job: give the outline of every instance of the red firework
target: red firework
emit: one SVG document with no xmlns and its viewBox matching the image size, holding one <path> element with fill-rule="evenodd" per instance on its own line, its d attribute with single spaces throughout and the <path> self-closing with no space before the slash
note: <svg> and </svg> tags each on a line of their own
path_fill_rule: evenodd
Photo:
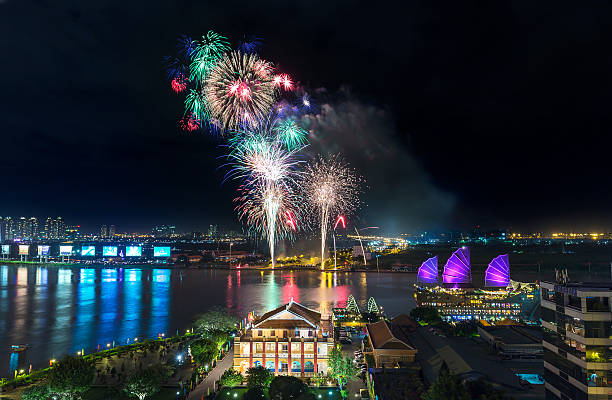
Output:
<svg viewBox="0 0 612 400">
<path fill-rule="evenodd" d="M 179 122 L 181 129 L 188 132 L 192 132 L 200 128 L 200 123 L 199 119 L 194 116 L 193 114 L 189 114 L 189 115 L 182 118 Z"/>
<path fill-rule="evenodd" d="M 179 93 L 183 91 L 187 88 L 187 81 L 183 75 L 179 74 L 178 76 L 174 78 L 171 82 L 171 86 L 172 90 L 176 93 Z"/>
<path fill-rule="evenodd" d="M 293 87 L 293 83 L 289 76 L 286 74 L 279 74 L 281 75 L 276 75 L 274 78 L 274 83 L 276 87 L 281 87 L 281 86 L 285 89 L 283 90 L 291 91 Z"/>
</svg>

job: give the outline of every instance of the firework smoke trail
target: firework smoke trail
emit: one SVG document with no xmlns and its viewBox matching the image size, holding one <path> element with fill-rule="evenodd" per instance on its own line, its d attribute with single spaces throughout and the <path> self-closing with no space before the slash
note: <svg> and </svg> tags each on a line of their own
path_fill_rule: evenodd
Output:
<svg viewBox="0 0 612 400">
<path fill-rule="evenodd" d="M 272 261 L 272 267 L 275 268 L 275 245 L 276 241 L 286 237 L 290 237 L 296 229 L 296 217 L 299 202 L 296 189 L 298 175 L 297 168 L 300 163 L 295 154 L 302 148 L 288 150 L 268 128 L 261 131 L 249 132 L 238 132 L 230 142 L 233 149 L 228 156 L 234 165 L 228 176 L 237 179 L 243 179 L 243 184 L 240 189 L 241 196 L 234 200 L 239 203 L 237 209 L 241 220 L 245 220 L 248 225 L 267 238 Z"/>
<path fill-rule="evenodd" d="M 271 110 L 280 89 L 290 90 L 293 84 L 287 76 L 283 75 L 278 84 L 274 81 L 279 77 L 273 75 L 273 68 L 271 64 L 261 59 L 255 54 L 246 54 L 239 51 L 235 51 L 225 54 L 221 60 L 212 68 L 204 82 L 202 91 L 212 119 L 219 122 L 220 128 L 232 130 L 243 128 L 250 129 L 257 128 L 260 121 L 265 121 Z"/>
<path fill-rule="evenodd" d="M 335 155 L 325 159 L 321 157 L 312 164 L 307 166 L 303 175 L 302 184 L 303 197 L 308 201 L 311 218 L 320 224 L 321 236 L 321 268 L 324 269 L 325 255 L 325 246 L 327 234 L 330 227 L 330 217 L 341 214 L 348 215 L 356 210 L 359 204 L 359 196 L 361 178 L 352 170 L 340 156 Z"/>
</svg>

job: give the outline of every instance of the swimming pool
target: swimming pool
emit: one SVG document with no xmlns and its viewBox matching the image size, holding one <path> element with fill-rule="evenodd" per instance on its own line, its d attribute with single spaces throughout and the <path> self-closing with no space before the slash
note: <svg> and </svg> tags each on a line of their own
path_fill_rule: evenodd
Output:
<svg viewBox="0 0 612 400">
<path fill-rule="evenodd" d="M 544 384 L 545 382 L 543 376 L 536 374 L 516 374 L 519 378 L 524 380 L 532 384 Z"/>
</svg>

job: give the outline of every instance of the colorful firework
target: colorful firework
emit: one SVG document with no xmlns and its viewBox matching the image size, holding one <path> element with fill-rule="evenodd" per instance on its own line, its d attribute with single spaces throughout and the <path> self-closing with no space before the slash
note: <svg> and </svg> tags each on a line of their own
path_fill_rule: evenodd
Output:
<svg viewBox="0 0 612 400">
<path fill-rule="evenodd" d="M 290 236 L 297 230 L 298 222 L 298 198 L 296 189 L 296 180 L 299 175 L 297 168 L 300 163 L 296 156 L 298 149 L 288 149 L 268 130 L 251 132 L 239 132 L 229 141 L 233 149 L 228 155 L 234 166 L 228 176 L 243 181 L 240 191 L 241 195 L 236 200 L 240 219 L 244 221 L 254 230 L 267 238 L 272 260 L 272 267 L 276 266 L 274 253 L 276 241 Z"/>
<path fill-rule="evenodd" d="M 181 129 L 188 132 L 192 132 L 199 129 L 200 127 L 200 121 L 194 114 L 190 113 L 184 117 L 179 121 L 179 125 Z"/>
<path fill-rule="evenodd" d="M 237 48 L 244 53 L 256 53 L 258 49 L 262 46 L 263 42 L 262 39 L 254 36 L 247 36 L 245 35 Z"/>
<path fill-rule="evenodd" d="M 273 128 L 279 139 L 281 141 L 285 144 L 288 149 L 303 147 L 307 141 L 308 131 L 302 128 L 291 118 L 279 119 L 275 124 Z"/>
<path fill-rule="evenodd" d="M 341 157 L 336 155 L 325 159 L 321 157 L 312 164 L 306 166 L 301 184 L 304 199 L 308 202 L 309 214 L 313 221 L 321 226 L 321 268 L 324 269 L 326 236 L 335 215 L 348 215 L 356 210 L 359 204 L 359 198 L 361 178 L 351 169 Z"/>
<path fill-rule="evenodd" d="M 171 87 L 174 92 L 177 93 L 183 92 L 187 87 L 188 83 L 188 81 L 185 76 L 181 73 L 179 73 L 174 77 L 171 82 Z"/>
<path fill-rule="evenodd" d="M 202 36 L 202 40 L 193 42 L 193 49 L 190 50 L 190 55 L 192 59 L 190 66 L 190 80 L 194 81 L 196 85 L 200 85 L 207 76 L 209 72 L 223 56 L 224 53 L 230 50 L 229 42 L 226 37 L 220 35 L 210 30 L 207 34 Z"/>
<path fill-rule="evenodd" d="M 273 69 L 271 64 L 261 59 L 256 54 L 245 54 L 239 51 L 235 51 L 225 54 L 221 60 L 213 67 L 204 82 L 203 89 L 203 94 L 209 107 L 210 117 L 217 120 L 223 129 L 253 128 L 257 126 L 259 121 L 265 120 L 270 111 L 276 99 L 276 93 L 274 89 L 274 78 L 272 74 Z"/>
</svg>

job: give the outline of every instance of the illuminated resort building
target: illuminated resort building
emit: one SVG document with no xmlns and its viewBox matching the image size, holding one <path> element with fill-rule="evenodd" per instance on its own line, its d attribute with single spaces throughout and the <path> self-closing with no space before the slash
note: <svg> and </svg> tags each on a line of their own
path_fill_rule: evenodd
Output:
<svg viewBox="0 0 612 400">
<path fill-rule="evenodd" d="M 334 340 L 329 333 L 331 321 L 322 319 L 320 313 L 295 302 L 291 302 L 279 307 L 256 318 L 248 327 L 244 334 L 234 339 L 234 369 L 244 373 L 251 367 L 263 366 L 277 375 L 289 375 L 304 378 L 311 377 L 318 373 L 328 374 L 328 355 L 334 347 Z"/>
<path fill-rule="evenodd" d="M 441 284 L 438 277 L 438 261 L 437 256 L 426 260 L 418 270 L 415 297 L 417 306 L 426 306 L 435 307 L 445 321 L 478 320 L 497 320 L 510 319 L 523 321 L 529 323 L 536 323 L 537 319 L 535 315 L 539 301 L 538 285 L 511 281 L 508 255 L 501 255 L 493 258 L 485 272 L 485 285 L 481 288 L 472 287 L 472 281 L 469 248 L 463 246 L 453 253 L 444 266 Z"/>
<path fill-rule="evenodd" d="M 546 399 L 609 399 L 612 395 L 612 314 L 610 306 L 612 294 L 612 282 L 603 282 L 583 283 L 577 282 L 563 283 L 541 282 L 541 302 L 543 337 Z"/>
</svg>

